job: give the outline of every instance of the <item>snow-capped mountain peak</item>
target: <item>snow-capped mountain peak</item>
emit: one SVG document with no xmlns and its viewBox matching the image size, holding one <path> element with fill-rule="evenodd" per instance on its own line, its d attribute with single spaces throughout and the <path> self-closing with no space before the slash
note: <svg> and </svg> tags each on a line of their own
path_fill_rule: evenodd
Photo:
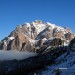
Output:
<svg viewBox="0 0 75 75">
<path fill-rule="evenodd" d="M 52 38 L 52 40 L 56 38 L 59 39 L 63 40 L 64 41 L 63 46 L 65 42 L 65 45 L 67 45 L 67 40 L 69 40 L 69 41 L 73 39 L 75 35 L 72 33 L 70 29 L 66 28 L 64 28 L 55 24 L 53 24 L 49 22 L 44 23 L 40 20 L 38 20 L 31 22 L 32 23 L 27 22 L 22 25 L 18 25 L 15 30 L 11 32 L 9 36 L 2 40 L 0 47 L 1 46 L 0 48 L 3 49 L 7 50 L 8 49 L 16 49 L 21 50 L 21 49 L 25 50 L 29 50 L 29 49 L 33 50 L 35 46 L 37 46 L 38 44 L 37 42 L 37 45 L 35 45 L 35 41 L 38 40 L 40 40 L 40 43 L 44 43 L 43 39 L 46 38 L 44 39 L 48 40 Z M 7 45 L 5 45 L 4 40 L 5 40 Z M 30 45 L 33 44 L 33 47 Z M 42 44 L 39 45 L 41 47 L 41 45 L 44 45 Z"/>
</svg>

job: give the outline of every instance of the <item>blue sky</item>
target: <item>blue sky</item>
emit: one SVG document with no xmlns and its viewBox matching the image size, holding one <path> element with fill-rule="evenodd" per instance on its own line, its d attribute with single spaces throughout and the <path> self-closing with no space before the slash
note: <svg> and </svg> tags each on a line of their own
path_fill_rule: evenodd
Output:
<svg viewBox="0 0 75 75">
<path fill-rule="evenodd" d="M 64 27 L 66 26 L 71 28 L 74 33 L 75 33 L 75 28 L 74 30 L 75 26 L 75 0 L 0 0 L 0 39 L 4 38 L 4 37 L 9 35 L 11 31 L 15 29 L 16 25 L 25 23 L 26 22 L 31 22 L 35 20 L 43 20 L 43 22 L 48 22 L 48 21 L 50 22 L 58 25 Z"/>
</svg>

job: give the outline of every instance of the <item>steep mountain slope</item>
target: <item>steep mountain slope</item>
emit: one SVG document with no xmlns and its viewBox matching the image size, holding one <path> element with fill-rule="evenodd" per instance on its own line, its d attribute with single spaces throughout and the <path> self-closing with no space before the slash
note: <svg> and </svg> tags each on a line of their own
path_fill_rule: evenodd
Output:
<svg viewBox="0 0 75 75">
<path fill-rule="evenodd" d="M 12 31 L 9 36 L 4 38 L 0 43 L 0 49 L 8 50 L 12 50 L 27 51 L 25 50 L 30 51 L 36 52 L 38 48 L 39 49 L 40 49 L 42 45 L 44 48 L 44 46 L 48 47 L 50 44 L 52 47 L 53 44 L 55 45 L 54 46 L 58 43 L 58 41 L 56 41 L 57 40 L 60 39 L 62 39 L 60 40 L 64 42 L 63 43 L 58 45 L 66 45 L 70 43 L 68 42 L 74 38 L 74 34 L 72 32 L 69 28 L 65 28 L 58 26 L 54 24 L 48 23 L 50 22 L 44 23 L 40 20 L 36 20 L 36 21 L 30 23 L 26 23 L 22 25 L 18 25 L 15 30 Z M 53 41 L 54 39 L 55 41 L 54 42 L 50 42 Z M 47 41 L 48 41 L 48 42 L 48 44 L 46 43 Z M 48 40 L 50 40 L 52 40 L 50 41 L 49 42 Z M 57 42 L 56 43 L 56 44 L 55 44 L 53 43 Z"/>
<path fill-rule="evenodd" d="M 75 73 L 75 52 L 69 52 L 71 53 L 67 55 L 67 53 L 64 54 L 59 57 L 55 60 L 55 64 L 48 66 L 47 65 L 47 69 L 42 71 L 39 73 L 38 74 L 38 75 L 42 74 L 40 75 L 74 75 Z"/>
</svg>

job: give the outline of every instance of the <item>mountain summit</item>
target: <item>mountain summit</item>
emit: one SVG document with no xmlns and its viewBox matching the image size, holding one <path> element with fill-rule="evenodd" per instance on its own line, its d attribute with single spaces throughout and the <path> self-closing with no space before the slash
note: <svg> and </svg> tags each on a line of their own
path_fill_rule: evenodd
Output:
<svg viewBox="0 0 75 75">
<path fill-rule="evenodd" d="M 36 20 L 36 21 L 29 23 L 25 23 L 22 25 L 17 25 L 17 28 L 16 26 L 15 30 L 12 31 L 9 36 L 4 38 L 0 43 L 0 49 L 3 50 L 15 50 L 24 51 L 28 51 L 37 52 L 38 49 L 46 47 L 44 48 L 47 48 L 49 46 L 61 46 L 68 45 L 69 43 L 75 36 L 72 32 L 71 29 L 70 29 L 67 27 L 64 28 L 60 26 L 58 26 L 54 24 L 48 22 L 44 23 L 40 20 Z"/>
</svg>

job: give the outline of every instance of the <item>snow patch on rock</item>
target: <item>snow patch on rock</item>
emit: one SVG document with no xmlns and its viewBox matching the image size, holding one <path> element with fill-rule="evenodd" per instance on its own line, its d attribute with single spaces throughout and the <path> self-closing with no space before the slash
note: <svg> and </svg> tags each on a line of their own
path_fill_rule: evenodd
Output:
<svg viewBox="0 0 75 75">
<path fill-rule="evenodd" d="M 9 37 L 10 40 L 12 40 L 16 37 Z"/>
</svg>

